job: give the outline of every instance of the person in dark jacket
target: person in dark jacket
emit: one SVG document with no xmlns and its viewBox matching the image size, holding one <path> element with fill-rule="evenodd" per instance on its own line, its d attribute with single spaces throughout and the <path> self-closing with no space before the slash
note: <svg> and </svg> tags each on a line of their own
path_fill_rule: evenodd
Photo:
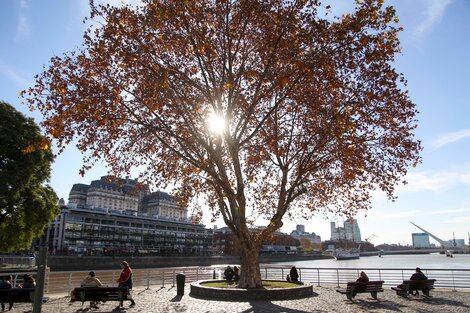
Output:
<svg viewBox="0 0 470 313">
<path fill-rule="evenodd" d="M 234 272 L 232 268 L 230 267 L 232 266 L 227 266 L 227 267 L 224 272 L 224 278 L 227 280 L 232 280 L 233 276 L 234 276 Z"/>
<path fill-rule="evenodd" d="M 36 287 L 36 283 L 34 278 L 29 274 L 24 274 L 23 277 L 23 281 L 22 288 L 34 288 Z"/>
<path fill-rule="evenodd" d="M 416 271 L 410 278 L 410 280 L 426 280 L 428 279 L 424 274 L 418 266 L 416 269 Z M 419 292 L 417 291 L 415 291 L 414 295 L 419 296 Z M 422 289 L 423 292 L 427 291 L 425 290 L 427 289 Z"/>
<path fill-rule="evenodd" d="M 369 279 L 365 272 L 361 271 L 360 274 L 361 275 L 357 278 L 356 282 L 360 282 L 365 283 L 369 282 Z"/>
<path fill-rule="evenodd" d="M 362 283 L 366 284 L 365 283 L 369 282 L 369 279 L 366 273 L 362 271 L 361 271 L 359 276 L 356 281 L 357 282 Z M 356 285 L 353 292 L 352 297 L 354 298 L 357 294 L 357 292 L 362 292 L 366 290 L 366 285 L 362 286 L 363 285 Z"/>
<path fill-rule="evenodd" d="M 299 276 L 298 273 L 298 272 L 295 266 L 293 266 L 290 271 L 290 277 L 291 281 L 298 281 Z"/>
<path fill-rule="evenodd" d="M 133 285 L 132 276 L 132 270 L 129 265 L 127 261 L 122 261 L 121 263 L 122 271 L 118 280 L 117 281 L 119 285 L 119 287 L 126 287 L 130 290 L 131 290 Z M 131 306 L 135 306 L 135 302 L 131 297 L 130 302 L 131 300 Z"/>
<path fill-rule="evenodd" d="M 427 280 L 427 278 L 424 274 L 419 267 L 415 269 L 417 270 L 416 271 L 410 278 L 410 280 Z"/>
<path fill-rule="evenodd" d="M 234 275 L 233 278 L 236 282 L 237 281 L 240 279 L 240 271 L 238 267 L 236 266 L 234 266 L 233 271 Z"/>
<path fill-rule="evenodd" d="M 12 282 L 11 284 L 12 278 L 12 276 L 11 275 L 7 275 L 3 277 L 3 278 L 0 282 L 0 289 L 7 289 L 12 288 Z M 2 301 L 1 304 L 2 311 L 6 310 L 5 309 L 5 305 Z M 15 303 L 10 302 L 9 305 L 9 309 L 10 311 L 13 307 L 13 304 Z"/>
</svg>

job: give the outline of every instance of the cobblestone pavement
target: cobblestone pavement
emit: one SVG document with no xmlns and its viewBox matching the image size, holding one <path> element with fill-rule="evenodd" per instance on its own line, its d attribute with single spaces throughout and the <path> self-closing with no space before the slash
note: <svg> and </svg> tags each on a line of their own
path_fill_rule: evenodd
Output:
<svg viewBox="0 0 470 313">
<path fill-rule="evenodd" d="M 129 307 L 130 302 L 125 302 L 123 308 L 119 308 L 116 302 L 107 302 L 99 305 L 98 309 L 90 308 L 89 302 L 82 305 L 81 302 L 69 303 L 70 298 L 63 295 L 50 295 L 49 301 L 42 306 L 42 312 L 50 313 L 109 312 L 121 312 L 125 313 L 150 312 L 174 313 L 178 312 L 199 313 L 221 312 L 260 313 L 275 313 L 279 312 L 294 313 L 317 312 L 445 312 L 470 312 L 470 292 L 462 292 L 435 290 L 431 292 L 433 298 L 417 297 L 413 296 L 408 299 L 401 298 L 388 288 L 378 295 L 378 301 L 371 298 L 369 294 L 359 294 L 354 301 L 348 301 L 345 296 L 337 293 L 333 287 L 314 287 L 314 295 L 310 298 L 294 300 L 278 301 L 263 301 L 241 302 L 203 300 L 194 298 L 188 295 L 189 291 L 189 284 L 186 284 L 184 296 L 177 296 L 175 287 L 169 288 L 133 290 L 133 296 L 137 304 L 133 307 Z M 31 312 L 32 304 L 17 303 L 11 312 Z"/>
</svg>

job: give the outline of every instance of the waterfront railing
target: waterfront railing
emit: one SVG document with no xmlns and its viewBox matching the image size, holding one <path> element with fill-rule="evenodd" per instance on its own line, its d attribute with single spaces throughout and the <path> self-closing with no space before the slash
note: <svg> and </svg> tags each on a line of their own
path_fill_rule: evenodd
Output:
<svg viewBox="0 0 470 313">
<path fill-rule="evenodd" d="M 34 256 L 24 257 L 26 256 L 0 256 L 0 268 L 7 267 L 34 267 L 36 261 Z"/>
<path fill-rule="evenodd" d="M 404 268 L 400 269 L 394 268 L 297 268 L 300 280 L 319 287 L 344 286 L 349 281 L 355 280 L 361 271 L 365 271 L 371 280 L 383 280 L 385 286 L 396 286 L 416 272 L 414 268 Z M 183 273 L 186 277 L 186 284 L 199 280 L 222 279 L 225 267 L 217 266 L 209 267 L 154 268 L 148 269 L 134 269 L 133 274 L 134 287 L 139 289 L 144 288 L 150 289 L 169 288 L 176 287 L 176 274 Z M 440 288 L 454 290 L 470 290 L 470 269 L 421 269 L 429 279 L 436 279 L 435 288 Z M 46 272 L 45 290 L 46 294 L 61 294 L 68 293 L 74 288 L 80 286 L 81 281 L 88 275 L 88 271 L 71 271 L 67 272 Z M 261 268 L 262 279 L 273 280 L 285 280 L 291 268 L 270 266 Z M 105 286 L 116 286 L 121 270 L 95 270 L 97 276 Z M 5 273 L 12 274 L 15 286 L 22 284 L 22 276 L 25 272 Z"/>
</svg>

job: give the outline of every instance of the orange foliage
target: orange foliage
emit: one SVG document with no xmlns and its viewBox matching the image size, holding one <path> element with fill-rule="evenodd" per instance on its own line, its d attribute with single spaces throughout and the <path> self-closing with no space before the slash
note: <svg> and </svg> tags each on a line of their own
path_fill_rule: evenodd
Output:
<svg viewBox="0 0 470 313">
<path fill-rule="evenodd" d="M 285 213 L 296 207 L 313 212 L 321 209 L 350 214 L 370 207 L 370 191 L 376 188 L 384 190 L 390 198 L 410 165 L 419 163 L 420 143 L 414 137 L 416 109 L 403 86 L 404 79 L 393 67 L 394 56 L 400 50 L 394 8 L 383 8 L 381 1 L 363 0 L 353 12 L 338 19 L 321 17 L 315 1 L 146 1 L 139 8 L 102 6 L 92 7 L 92 17 L 106 22 L 86 31 L 83 50 L 51 58 L 51 65 L 37 77 L 36 85 L 22 93 L 31 107 L 39 109 L 45 115 L 43 125 L 62 148 L 76 138 L 78 148 L 85 153 L 83 170 L 104 157 L 115 173 L 128 173 L 132 167 L 146 168 L 143 176 L 160 184 L 175 183 L 185 197 L 200 196 L 232 230 L 246 249 L 259 249 L 264 238 L 280 227 Z M 249 220 L 247 216 L 253 208 L 266 216 L 271 221 L 258 237 L 248 231 Z M 214 111 L 224 117 L 226 126 L 219 135 L 208 131 L 206 120 Z"/>
</svg>

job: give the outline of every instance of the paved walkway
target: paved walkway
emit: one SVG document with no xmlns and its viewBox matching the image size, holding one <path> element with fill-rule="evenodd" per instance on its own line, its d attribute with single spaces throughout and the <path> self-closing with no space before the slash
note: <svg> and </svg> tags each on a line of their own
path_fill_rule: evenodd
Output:
<svg viewBox="0 0 470 313">
<path fill-rule="evenodd" d="M 142 290 L 134 290 L 133 295 L 137 305 L 131 308 L 127 301 L 122 309 L 118 307 L 116 302 L 108 302 L 100 305 L 98 309 L 91 309 L 88 302 L 83 305 L 79 302 L 69 303 L 70 298 L 63 295 L 50 295 L 50 300 L 42 306 L 42 312 L 50 313 L 109 312 L 144 313 L 148 312 L 177 313 L 183 312 L 198 313 L 238 312 L 243 313 L 275 313 L 279 312 L 294 313 L 319 312 L 460 312 L 464 313 L 470 312 L 470 292 L 459 292 L 439 290 L 432 290 L 432 298 L 412 297 L 405 299 L 398 296 L 388 286 L 383 293 L 379 293 L 378 300 L 371 298 L 369 294 L 359 294 L 354 301 L 348 301 L 345 296 L 337 293 L 333 287 L 314 287 L 314 296 L 306 299 L 279 301 L 260 301 L 244 302 L 214 301 L 197 299 L 189 296 L 189 283 L 185 287 L 185 295 L 181 297 L 176 296 L 176 288 L 166 288 Z M 13 312 L 31 312 L 32 304 L 14 304 Z"/>
</svg>

